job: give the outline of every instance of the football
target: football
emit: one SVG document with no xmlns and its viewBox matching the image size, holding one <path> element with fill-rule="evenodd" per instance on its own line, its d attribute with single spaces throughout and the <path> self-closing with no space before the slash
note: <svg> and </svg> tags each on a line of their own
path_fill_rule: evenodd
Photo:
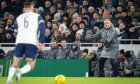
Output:
<svg viewBox="0 0 140 84">
<path fill-rule="evenodd" d="M 66 77 L 63 75 L 57 75 L 55 78 L 55 84 L 66 84 Z"/>
</svg>

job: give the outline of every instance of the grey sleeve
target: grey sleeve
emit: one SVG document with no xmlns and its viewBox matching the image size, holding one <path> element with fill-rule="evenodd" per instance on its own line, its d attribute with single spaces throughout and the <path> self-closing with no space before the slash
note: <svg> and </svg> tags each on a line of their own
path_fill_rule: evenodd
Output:
<svg viewBox="0 0 140 84">
<path fill-rule="evenodd" d="M 68 56 L 67 59 L 70 59 L 71 53 L 71 51 L 70 51 Z"/>
<path fill-rule="evenodd" d="M 136 71 L 140 71 L 140 65 L 137 58 L 136 60 L 135 58 L 135 68 L 129 71 L 132 71 L 129 73 L 134 73 Z"/>
<path fill-rule="evenodd" d="M 82 51 L 80 49 L 79 54 L 79 58 L 77 59 L 81 59 L 82 57 Z"/>
<path fill-rule="evenodd" d="M 127 67 L 125 63 L 124 64 L 124 71 L 126 71 Z"/>
<path fill-rule="evenodd" d="M 87 41 L 91 41 L 97 38 L 101 38 L 101 33 L 99 32 L 89 37 L 85 37 L 86 42 Z"/>
<path fill-rule="evenodd" d="M 99 62 L 98 60 L 95 67 L 90 70 L 92 71 L 98 71 L 99 66 Z"/>
</svg>

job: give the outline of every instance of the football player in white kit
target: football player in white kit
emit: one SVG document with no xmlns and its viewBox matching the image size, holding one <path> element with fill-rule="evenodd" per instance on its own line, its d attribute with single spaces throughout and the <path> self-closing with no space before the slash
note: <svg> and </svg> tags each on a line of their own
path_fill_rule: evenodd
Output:
<svg viewBox="0 0 140 84">
<path fill-rule="evenodd" d="M 33 12 L 34 8 L 33 4 L 30 2 L 25 2 L 24 5 L 24 9 L 23 7 L 24 13 L 17 17 L 15 25 L 16 39 L 15 54 L 13 63 L 9 70 L 8 78 L 7 80 L 7 84 L 11 84 L 12 83 L 12 79 L 15 74 L 16 78 L 15 76 L 16 80 L 16 83 L 18 84 L 20 79 L 20 77 L 21 75 L 26 73 L 30 71 L 34 68 L 36 57 L 36 53 L 37 55 L 38 48 L 41 49 L 43 49 L 45 46 L 44 41 L 45 43 L 45 24 L 43 20 L 39 14 Z M 27 62 L 27 64 L 21 68 L 18 68 L 20 64 L 21 60 L 23 57 L 24 54 Z M 40 39 L 40 44 L 39 42 Z"/>
</svg>

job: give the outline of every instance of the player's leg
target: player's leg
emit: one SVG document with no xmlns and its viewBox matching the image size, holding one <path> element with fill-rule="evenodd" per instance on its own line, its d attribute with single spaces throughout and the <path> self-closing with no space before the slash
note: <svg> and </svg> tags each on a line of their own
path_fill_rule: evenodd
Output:
<svg viewBox="0 0 140 84">
<path fill-rule="evenodd" d="M 102 57 L 100 58 L 99 59 L 99 75 L 100 77 L 104 77 L 105 76 L 104 73 L 104 64 L 107 59 L 108 58 L 104 58 Z"/>
<path fill-rule="evenodd" d="M 29 72 L 33 69 L 35 65 L 35 61 L 37 53 L 37 49 L 38 50 L 36 46 L 29 44 L 25 44 L 25 55 L 27 62 L 28 63 L 21 68 L 17 70 L 16 77 L 16 82 L 18 83 L 20 79 L 21 75 Z"/>
<path fill-rule="evenodd" d="M 35 65 L 35 61 L 33 60 L 27 60 L 27 64 L 23 67 L 20 69 L 21 74 L 24 74 L 30 72 L 32 69 L 33 71 L 33 69 Z"/>
<path fill-rule="evenodd" d="M 20 65 L 21 59 L 14 59 L 13 64 L 10 68 L 9 71 L 7 82 L 12 82 L 12 79 L 15 73 L 18 66 Z"/>
<path fill-rule="evenodd" d="M 15 48 L 15 54 L 13 63 L 9 70 L 7 82 L 7 84 L 10 84 L 12 81 L 12 79 L 17 69 L 17 67 L 19 67 L 22 57 L 23 53 L 23 46 L 19 44 L 17 44 Z"/>
</svg>

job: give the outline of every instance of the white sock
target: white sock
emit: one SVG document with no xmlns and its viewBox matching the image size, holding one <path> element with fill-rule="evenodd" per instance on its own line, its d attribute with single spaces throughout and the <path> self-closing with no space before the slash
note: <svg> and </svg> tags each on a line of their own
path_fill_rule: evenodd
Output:
<svg viewBox="0 0 140 84">
<path fill-rule="evenodd" d="M 32 70 L 30 69 L 32 68 L 31 65 L 27 64 L 25 66 L 20 69 L 22 75 L 23 74 L 24 74 Z"/>
<path fill-rule="evenodd" d="M 16 71 L 16 68 L 12 66 L 11 66 L 9 70 L 8 78 L 7 81 L 12 81 L 12 79 Z"/>
</svg>

